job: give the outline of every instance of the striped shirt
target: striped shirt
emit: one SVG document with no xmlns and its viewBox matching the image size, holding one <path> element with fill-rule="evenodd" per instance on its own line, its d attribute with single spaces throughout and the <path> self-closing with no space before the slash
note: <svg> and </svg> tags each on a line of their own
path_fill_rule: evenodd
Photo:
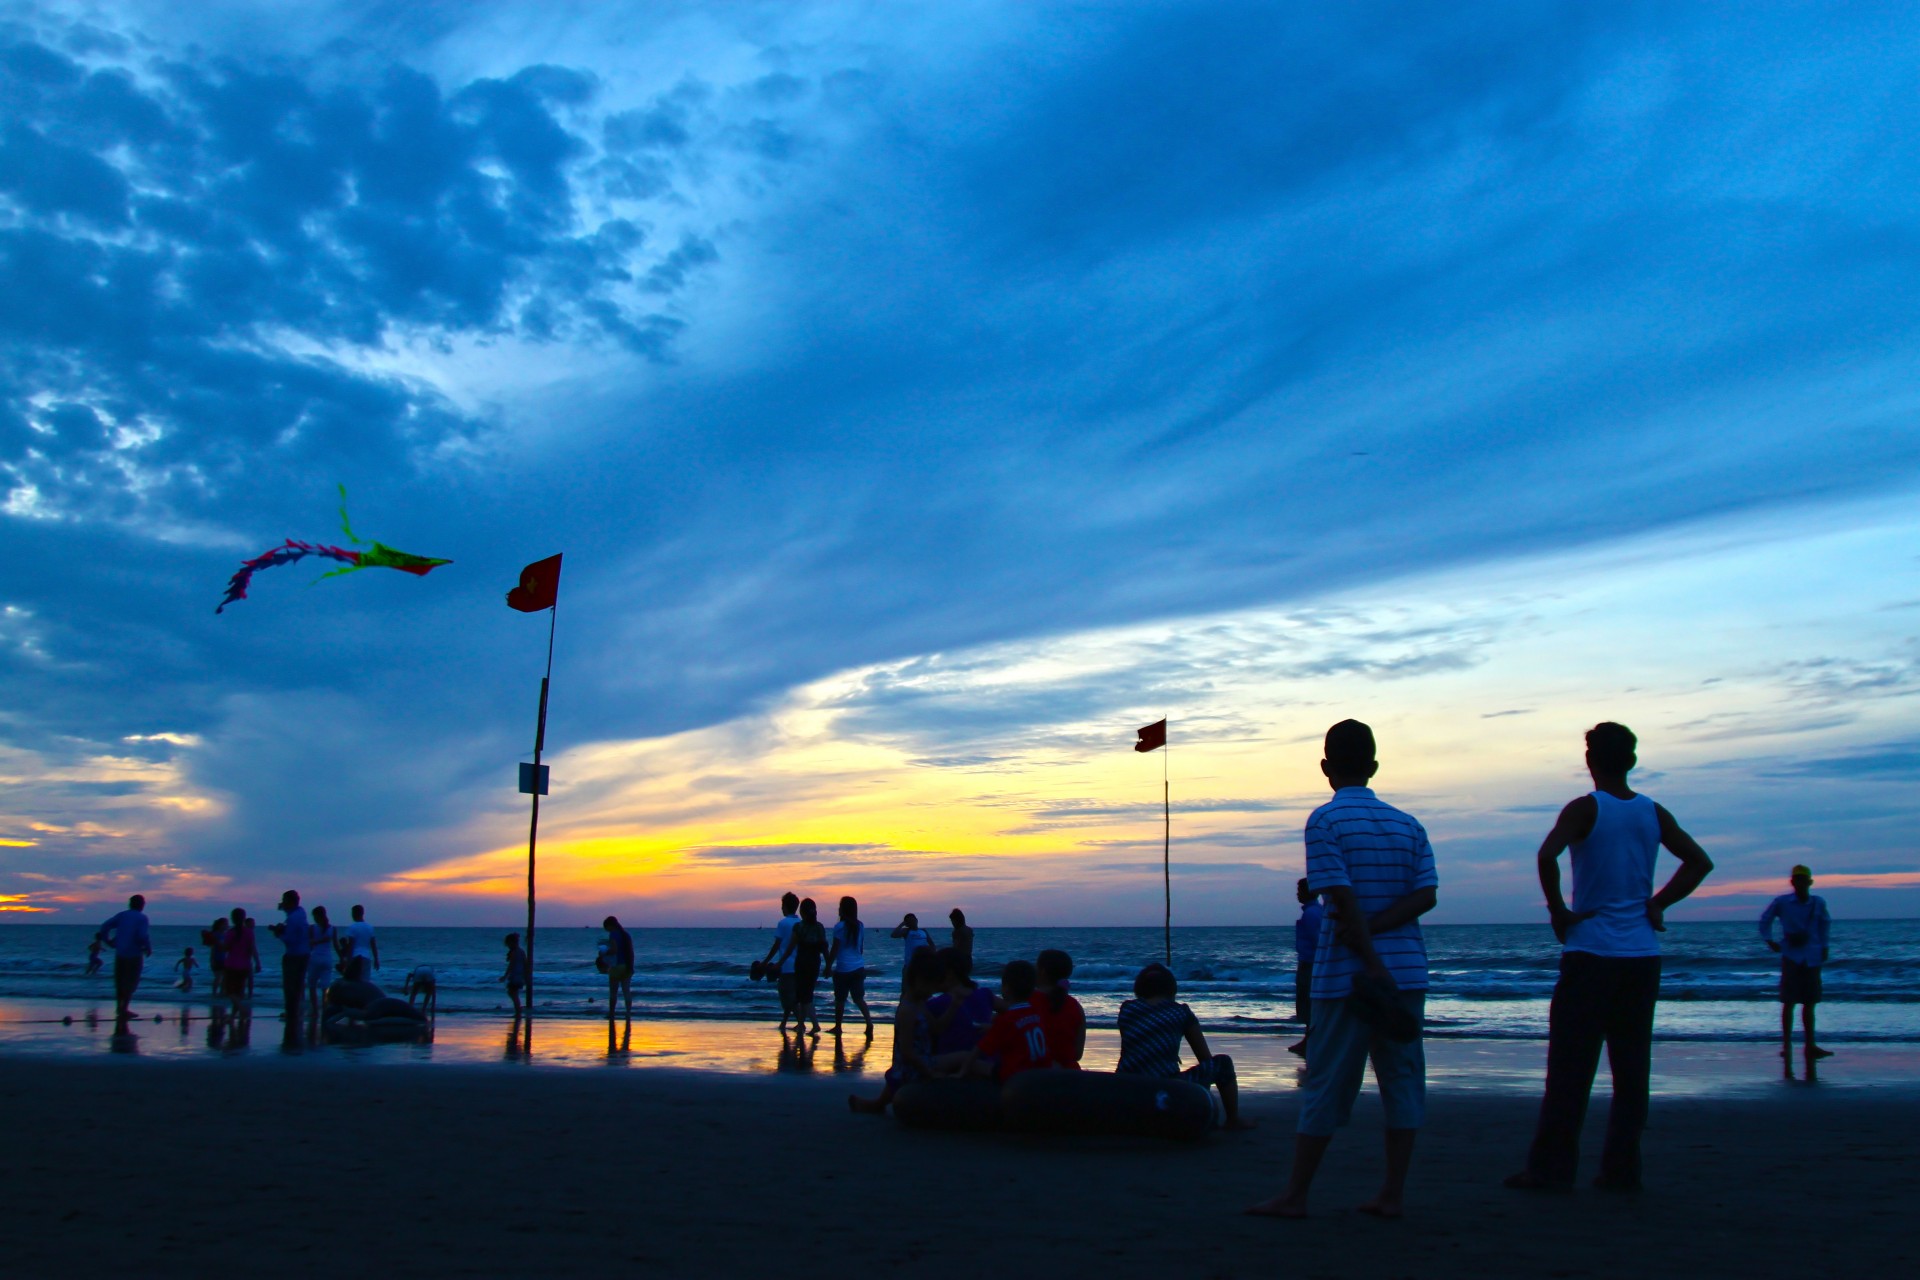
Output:
<svg viewBox="0 0 1920 1280">
<path fill-rule="evenodd" d="M 1121 1038 L 1120 1058 L 1115 1068 L 1116 1074 L 1137 1074 L 1156 1077 L 1172 1077 L 1181 1075 L 1180 1048 L 1188 1027 L 1197 1020 L 1188 1005 L 1176 1002 L 1159 1003 L 1136 999 L 1123 1002 L 1117 1020 Z"/>
<path fill-rule="evenodd" d="M 1309 889 L 1317 895 L 1337 887 L 1351 887 L 1361 911 L 1370 916 L 1417 889 L 1438 887 L 1434 856 L 1425 830 L 1412 817 L 1378 799 L 1370 788 L 1346 787 L 1311 814 L 1305 828 Z M 1351 994 L 1353 976 L 1363 969 L 1359 960 L 1336 936 L 1337 918 L 1330 902 L 1322 924 L 1312 972 L 1311 999 L 1341 999 Z M 1424 940 L 1417 919 L 1373 936 L 1373 946 L 1400 989 L 1423 990 L 1429 986 Z"/>
</svg>

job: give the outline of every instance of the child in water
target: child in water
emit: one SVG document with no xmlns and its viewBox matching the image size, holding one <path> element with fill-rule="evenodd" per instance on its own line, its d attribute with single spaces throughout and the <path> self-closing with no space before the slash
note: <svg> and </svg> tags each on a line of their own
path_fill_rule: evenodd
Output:
<svg viewBox="0 0 1920 1280">
<path fill-rule="evenodd" d="M 180 978 L 175 987 L 184 993 L 191 993 L 193 986 L 193 972 L 198 966 L 192 947 L 186 947 L 182 959 L 177 961 L 174 967 Z"/>
<path fill-rule="evenodd" d="M 882 1114 L 898 1092 L 906 1084 L 933 1076 L 932 1043 L 925 1003 L 941 982 L 940 968 L 931 948 L 920 948 L 913 953 L 905 966 L 902 995 L 897 1007 L 894 1032 L 893 1064 L 885 1074 L 883 1090 L 876 1098 L 867 1099 L 849 1094 L 848 1103 L 853 1112 L 866 1114 Z"/>
<path fill-rule="evenodd" d="M 89 944 L 88 949 L 88 960 L 84 976 L 92 976 L 100 971 L 103 965 L 102 954 L 103 944 L 100 935 L 96 933 Z"/>
</svg>

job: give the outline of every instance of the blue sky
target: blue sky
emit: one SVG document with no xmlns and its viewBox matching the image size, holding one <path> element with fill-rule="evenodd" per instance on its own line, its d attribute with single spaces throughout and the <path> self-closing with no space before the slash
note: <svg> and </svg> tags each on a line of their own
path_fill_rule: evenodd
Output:
<svg viewBox="0 0 1920 1280">
<path fill-rule="evenodd" d="M 1224 753 L 1187 855 L 1196 922 L 1282 919 L 1318 729 L 1358 707 L 1429 750 L 1401 796 L 1436 813 L 1449 919 L 1528 919 L 1531 846 L 1550 807 L 1577 789 L 1578 729 L 1632 705 L 1665 798 L 1744 885 L 1803 855 L 1860 878 L 1834 897 L 1856 913 L 1913 914 L 1917 559 L 1907 506 L 1920 475 L 1914 366 L 1916 33 L 1901 8 L 1721 10 L 1680 6 L 1343 6 L 1331 12 L 1188 3 L 1077 8 L 1036 5 L 11 5 L 0 28 L 0 531 L 0 896 L 79 916 L 138 886 L 187 917 L 297 883 L 343 895 L 383 884 L 406 918 L 496 920 L 520 822 L 511 765 L 526 750 L 544 628 L 499 604 L 521 563 L 566 551 L 553 729 L 555 877 L 578 840 L 577 913 L 611 901 L 652 922 L 721 920 L 758 906 L 756 874 L 879 898 L 962 891 L 1009 917 L 1100 923 L 1148 915 L 1137 832 L 1063 826 L 1060 813 L 1138 804 L 1139 781 L 1100 744 L 1163 712 Z M 307 589 L 303 568 L 262 574 L 245 604 L 211 614 L 234 564 L 284 537 L 332 538 L 340 482 L 361 535 L 456 562 L 426 580 L 373 572 Z M 1441 727 L 1533 708 L 1483 725 L 1496 750 L 1471 771 Z"/>
</svg>

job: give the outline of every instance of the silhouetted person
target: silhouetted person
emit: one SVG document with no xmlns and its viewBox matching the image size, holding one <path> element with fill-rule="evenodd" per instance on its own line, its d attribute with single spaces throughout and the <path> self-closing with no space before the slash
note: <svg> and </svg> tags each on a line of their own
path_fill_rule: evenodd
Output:
<svg viewBox="0 0 1920 1280">
<path fill-rule="evenodd" d="M 1648 1111 L 1652 1033 L 1661 972 L 1658 933 L 1665 930 L 1664 912 L 1693 892 L 1713 869 L 1711 859 L 1663 807 L 1628 787 L 1627 775 L 1637 764 L 1635 736 L 1625 726 L 1605 721 L 1586 733 L 1586 762 L 1595 790 L 1568 803 L 1538 851 L 1538 872 L 1554 932 L 1565 948 L 1552 1001 L 1545 1092 L 1526 1169 L 1505 1180 L 1517 1189 L 1569 1189 L 1576 1178 L 1579 1138 L 1602 1045 L 1606 1046 L 1614 1088 L 1598 1188 L 1636 1191 L 1641 1185 L 1640 1142 Z M 1658 851 L 1664 845 L 1682 864 L 1663 889 L 1652 891 Z M 1563 900 L 1558 858 L 1571 848 L 1573 907 Z"/>
<path fill-rule="evenodd" d="M 956 907 L 950 912 L 951 938 L 951 949 L 965 957 L 970 966 L 973 959 L 974 929 L 968 925 L 963 911 Z"/>
<path fill-rule="evenodd" d="M 305 991 L 307 974 L 313 943 L 307 912 L 301 907 L 299 893 L 290 889 L 284 892 L 277 909 L 285 914 L 285 922 L 269 926 L 283 944 L 282 971 L 284 1017 L 290 1021 L 297 1021 Z"/>
<path fill-rule="evenodd" d="M 1359 1208 L 1380 1217 L 1400 1217 L 1406 1177 L 1417 1133 L 1425 1118 L 1424 1054 L 1420 1038 L 1428 976 L 1424 940 L 1417 920 L 1437 903 L 1437 876 L 1432 848 L 1423 827 L 1410 816 L 1378 799 L 1368 785 L 1378 768 L 1371 728 L 1348 719 L 1327 730 L 1321 770 L 1336 794 L 1309 817 L 1305 831 L 1309 889 L 1322 896 L 1330 908 L 1313 966 L 1311 1038 L 1290 1183 L 1284 1192 L 1247 1210 L 1262 1216 L 1304 1217 L 1311 1183 L 1335 1130 L 1347 1122 L 1370 1058 L 1385 1111 L 1385 1176 L 1379 1195 Z"/>
<path fill-rule="evenodd" d="M 506 935 L 504 940 L 506 951 L 504 972 L 502 978 L 511 1001 L 515 1018 L 521 1015 L 523 1009 L 522 994 L 527 982 L 527 965 L 526 954 L 521 947 L 519 933 L 515 932 Z"/>
<path fill-rule="evenodd" d="M 1295 1012 L 1304 1032 L 1300 1040 L 1289 1046 L 1289 1051 L 1297 1055 L 1305 1055 L 1311 1031 L 1311 990 L 1313 963 L 1325 913 L 1307 878 L 1298 879 L 1296 892 L 1301 911 L 1295 924 L 1294 941 L 1296 951 Z"/>
<path fill-rule="evenodd" d="M 840 900 L 838 911 L 839 920 L 833 928 L 827 966 L 831 972 L 835 1014 L 833 1035 L 841 1035 L 846 1000 L 851 997 L 864 1019 L 868 1037 L 873 1034 L 873 1020 L 865 998 L 864 927 L 858 916 L 858 905 L 855 898 L 847 895 Z"/>
<path fill-rule="evenodd" d="M 631 982 L 636 962 L 636 953 L 631 935 L 619 922 L 616 917 L 609 915 L 603 922 L 603 927 L 608 931 L 609 941 L 608 967 L 609 993 L 608 1017 L 611 1023 L 615 1015 L 617 997 L 624 996 L 626 1018 L 631 1021 Z"/>
<path fill-rule="evenodd" d="M 1780 985 L 1782 1057 L 1791 1056 L 1794 1005 L 1801 1006 L 1806 1056 L 1811 1060 L 1833 1055 L 1816 1045 L 1815 1008 L 1822 995 L 1821 971 L 1829 956 L 1830 917 L 1825 900 L 1810 893 L 1813 878 L 1807 865 L 1795 865 L 1790 874 L 1791 893 L 1774 898 L 1760 917 L 1759 932 L 1768 947 L 1782 956 Z M 1776 918 L 1782 923 L 1783 941 L 1774 941 L 1771 929 Z"/>
<path fill-rule="evenodd" d="M 782 917 L 776 926 L 774 939 L 763 962 L 778 967 L 776 982 L 782 1011 L 780 1029 L 784 1031 L 788 1021 L 794 1014 L 794 1000 L 796 989 L 792 954 L 788 944 L 799 921 L 798 911 L 800 900 L 797 894 L 789 891 L 783 895 L 781 901 Z"/>
<path fill-rule="evenodd" d="M 900 924 L 891 931 L 890 937 L 904 941 L 902 989 L 904 994 L 906 984 L 905 973 L 906 967 L 919 950 L 926 949 L 931 954 L 937 953 L 929 931 L 921 928 L 914 913 L 907 913 Z"/>
<path fill-rule="evenodd" d="M 829 950 L 829 937 L 817 917 L 817 904 L 808 897 L 799 904 L 800 920 L 789 935 L 788 950 L 782 959 L 783 974 L 790 959 L 793 969 L 793 1005 L 796 1033 L 803 1031 L 810 1020 L 814 1036 L 819 1034 L 820 1027 L 815 1011 L 816 989 L 823 962 Z"/>
<path fill-rule="evenodd" d="M 346 930 L 346 963 L 342 967 L 343 974 L 352 960 L 358 959 L 364 962 L 361 967 L 364 980 L 371 981 L 373 974 L 381 968 L 377 939 L 373 927 L 367 920 L 364 906 L 355 904 L 350 910 L 350 922 Z"/>
<path fill-rule="evenodd" d="M 129 898 L 127 909 L 110 918 L 99 930 L 99 939 L 115 949 L 114 978 L 116 1005 L 116 1017 L 123 1020 L 129 1016 L 131 998 L 140 981 L 145 958 L 152 954 L 149 920 L 144 913 L 145 898 L 136 893 Z"/>
</svg>

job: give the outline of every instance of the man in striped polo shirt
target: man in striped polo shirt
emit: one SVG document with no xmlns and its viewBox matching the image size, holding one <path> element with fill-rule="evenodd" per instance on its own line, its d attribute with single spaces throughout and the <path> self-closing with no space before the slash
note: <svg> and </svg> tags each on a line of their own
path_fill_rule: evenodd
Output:
<svg viewBox="0 0 1920 1280">
<path fill-rule="evenodd" d="M 1428 974 L 1418 918 L 1436 905 L 1437 881 L 1433 852 L 1423 827 L 1410 816 L 1378 799 L 1367 786 L 1377 769 L 1373 731 L 1360 722 L 1346 719 L 1327 731 L 1321 769 L 1336 794 L 1311 814 L 1305 829 L 1309 889 L 1327 902 L 1311 978 L 1311 1031 L 1290 1185 L 1284 1192 L 1248 1210 L 1262 1216 L 1304 1217 L 1310 1185 L 1335 1130 L 1347 1122 L 1370 1057 L 1386 1111 L 1386 1173 L 1381 1192 L 1360 1210 L 1383 1217 L 1400 1217 L 1405 1182 L 1417 1131 L 1424 1120 L 1424 1059 L 1420 1036 Z"/>
</svg>

